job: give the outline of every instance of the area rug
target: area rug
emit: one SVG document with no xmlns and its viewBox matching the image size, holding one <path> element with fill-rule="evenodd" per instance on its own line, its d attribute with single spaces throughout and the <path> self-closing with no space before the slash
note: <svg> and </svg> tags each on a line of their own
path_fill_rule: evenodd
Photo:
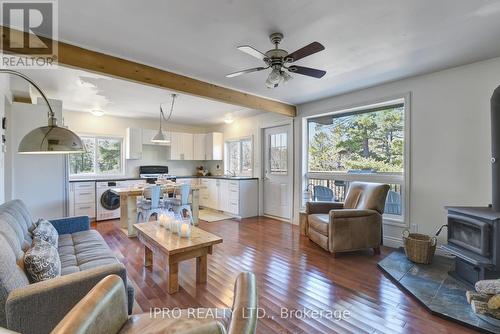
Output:
<svg viewBox="0 0 500 334">
<path fill-rule="evenodd" d="M 401 249 L 390 254 L 378 263 L 378 267 L 386 273 L 397 285 L 417 299 L 427 310 L 433 314 L 486 333 L 500 333 L 500 328 L 495 327 L 484 321 L 473 312 L 470 306 L 467 302 L 465 293 L 472 288 L 447 275 L 449 271 L 454 269 L 454 259 L 436 255 L 431 265 L 417 264 L 413 263 L 407 259 L 402 249 Z"/>
<path fill-rule="evenodd" d="M 211 210 L 203 209 L 199 211 L 199 219 L 209 222 L 213 222 L 230 219 L 234 218 L 234 217 L 227 215 L 223 213 Z"/>
</svg>

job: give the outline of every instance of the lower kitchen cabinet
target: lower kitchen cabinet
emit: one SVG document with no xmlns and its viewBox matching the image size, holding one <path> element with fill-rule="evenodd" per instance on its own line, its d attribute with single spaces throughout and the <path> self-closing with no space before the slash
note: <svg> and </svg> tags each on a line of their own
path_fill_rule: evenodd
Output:
<svg viewBox="0 0 500 334">
<path fill-rule="evenodd" d="M 69 216 L 89 216 L 91 220 L 96 218 L 96 208 L 95 203 L 96 199 L 95 186 L 95 182 L 69 182 Z"/>
<path fill-rule="evenodd" d="M 201 184 L 207 188 L 200 190 L 200 205 L 204 207 L 226 212 L 235 216 L 244 218 L 258 215 L 258 179 L 241 180 L 223 179 L 217 179 L 201 178 Z"/>
</svg>

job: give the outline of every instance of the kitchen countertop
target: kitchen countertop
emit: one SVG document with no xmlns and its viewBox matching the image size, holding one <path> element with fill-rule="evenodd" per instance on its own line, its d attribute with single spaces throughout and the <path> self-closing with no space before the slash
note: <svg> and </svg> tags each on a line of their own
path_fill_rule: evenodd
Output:
<svg viewBox="0 0 500 334">
<path fill-rule="evenodd" d="M 110 182 L 115 181 L 138 180 L 145 180 L 138 177 L 118 177 L 116 178 L 94 178 L 78 179 L 74 179 L 68 181 L 70 182 Z M 245 176 L 233 177 L 212 175 L 210 176 L 200 176 L 192 175 L 190 176 L 176 176 L 177 179 L 194 178 L 204 178 L 215 179 L 238 180 L 258 180 L 258 178 L 256 177 Z"/>
<path fill-rule="evenodd" d="M 115 178 L 94 178 L 74 179 L 70 179 L 69 182 L 107 182 L 118 181 L 137 180 L 144 180 L 138 177 L 117 177 Z"/>
<path fill-rule="evenodd" d="M 192 176 L 176 176 L 177 179 L 190 178 L 201 178 L 218 179 L 237 180 L 258 180 L 258 178 L 257 177 L 243 176 L 232 177 L 220 175 L 221 176 L 216 175 L 206 176 L 198 176 L 194 175 Z"/>
</svg>

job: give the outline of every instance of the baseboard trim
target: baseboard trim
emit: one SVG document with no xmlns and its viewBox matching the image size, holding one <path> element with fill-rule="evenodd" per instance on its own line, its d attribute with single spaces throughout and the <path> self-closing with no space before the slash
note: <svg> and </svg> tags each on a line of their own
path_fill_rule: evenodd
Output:
<svg viewBox="0 0 500 334">
<path fill-rule="evenodd" d="M 403 243 L 401 239 L 399 238 L 388 236 L 384 236 L 384 246 L 390 247 L 393 248 L 398 248 L 403 247 Z"/>
<path fill-rule="evenodd" d="M 265 214 L 261 215 L 268 218 L 270 218 L 278 220 L 292 224 L 292 223 L 291 219 L 288 219 L 280 217 L 279 217 Z"/>
</svg>

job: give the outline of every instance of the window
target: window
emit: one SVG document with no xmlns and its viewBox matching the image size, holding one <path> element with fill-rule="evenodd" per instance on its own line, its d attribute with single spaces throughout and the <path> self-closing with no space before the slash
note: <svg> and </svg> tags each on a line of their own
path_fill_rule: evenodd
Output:
<svg viewBox="0 0 500 334">
<path fill-rule="evenodd" d="M 122 140 L 121 138 L 108 137 L 97 137 L 81 136 L 83 142 L 85 146 L 86 152 L 82 154 L 73 154 L 69 155 L 70 176 L 83 175 L 114 175 L 123 174 Z"/>
<path fill-rule="evenodd" d="M 313 200 L 326 200 L 343 201 L 351 181 L 375 182 L 388 183 L 391 188 L 387 197 L 385 211 L 387 217 L 402 221 L 404 214 L 404 184 L 405 176 L 404 172 L 405 160 L 405 113 L 404 100 L 401 99 L 381 106 L 364 108 L 342 112 L 333 113 L 307 119 L 307 147 L 307 160 L 304 186 L 312 192 Z"/>
<path fill-rule="evenodd" d="M 226 159 L 225 160 L 225 169 L 238 175 L 252 175 L 253 170 L 252 151 L 252 138 L 244 138 L 242 139 L 226 141 L 225 144 Z"/>
<path fill-rule="evenodd" d="M 270 155 L 270 174 L 277 175 L 287 175 L 287 168 L 288 164 L 287 159 L 288 155 L 287 142 L 287 133 L 280 133 L 276 134 L 271 134 L 269 139 Z"/>
</svg>

